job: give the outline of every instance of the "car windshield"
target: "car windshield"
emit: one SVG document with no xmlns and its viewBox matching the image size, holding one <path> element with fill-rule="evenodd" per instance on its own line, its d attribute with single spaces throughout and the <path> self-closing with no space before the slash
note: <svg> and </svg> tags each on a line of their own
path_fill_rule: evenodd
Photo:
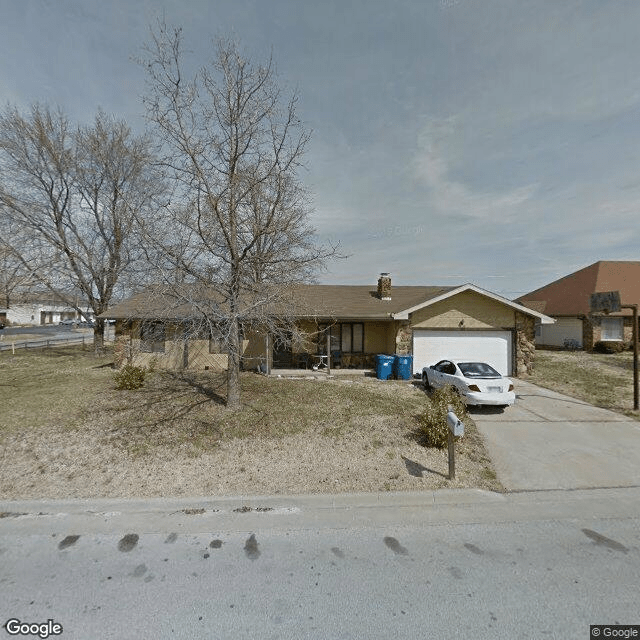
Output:
<svg viewBox="0 0 640 640">
<path fill-rule="evenodd" d="M 479 377 L 501 377 L 501 375 L 492 367 L 488 364 L 479 362 L 468 362 L 466 363 L 458 363 L 458 366 L 463 375 L 470 378 Z"/>
</svg>

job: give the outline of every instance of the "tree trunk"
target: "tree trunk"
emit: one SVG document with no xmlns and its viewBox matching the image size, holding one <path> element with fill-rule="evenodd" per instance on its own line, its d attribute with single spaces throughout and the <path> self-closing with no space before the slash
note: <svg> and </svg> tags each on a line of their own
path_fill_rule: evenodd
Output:
<svg viewBox="0 0 640 640">
<path fill-rule="evenodd" d="M 95 318 L 94 323 L 94 351 L 96 355 L 102 355 L 105 353 L 104 340 L 104 319 Z"/>
<path fill-rule="evenodd" d="M 227 381 L 227 398 L 226 405 L 228 409 L 235 411 L 241 409 L 240 396 L 240 351 L 239 328 L 237 320 L 233 324 L 230 334 L 228 354 Z"/>
</svg>

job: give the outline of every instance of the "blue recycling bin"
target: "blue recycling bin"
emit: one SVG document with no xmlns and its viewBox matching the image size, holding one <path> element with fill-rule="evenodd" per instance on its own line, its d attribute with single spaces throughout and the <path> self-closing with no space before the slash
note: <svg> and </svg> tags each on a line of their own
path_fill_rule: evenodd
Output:
<svg viewBox="0 0 640 640">
<path fill-rule="evenodd" d="M 394 357 L 393 368 L 393 373 L 395 378 L 401 380 L 410 380 L 412 377 L 412 367 L 413 355 L 397 355 Z"/>
<path fill-rule="evenodd" d="M 389 356 L 381 354 L 377 354 L 376 357 L 376 375 L 377 379 L 382 380 L 387 380 L 391 378 L 393 373 L 393 368 L 394 356 Z"/>
</svg>

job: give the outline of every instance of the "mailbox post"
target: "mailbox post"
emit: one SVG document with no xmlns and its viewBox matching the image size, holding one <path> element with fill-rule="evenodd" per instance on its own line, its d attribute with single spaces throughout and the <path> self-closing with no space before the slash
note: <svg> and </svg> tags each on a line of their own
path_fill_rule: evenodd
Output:
<svg viewBox="0 0 640 640">
<path fill-rule="evenodd" d="M 458 418 L 454 412 L 450 408 L 447 414 L 448 432 L 448 452 L 449 474 L 449 480 L 455 479 L 455 460 L 454 439 L 455 437 L 464 435 L 464 425 Z"/>
</svg>

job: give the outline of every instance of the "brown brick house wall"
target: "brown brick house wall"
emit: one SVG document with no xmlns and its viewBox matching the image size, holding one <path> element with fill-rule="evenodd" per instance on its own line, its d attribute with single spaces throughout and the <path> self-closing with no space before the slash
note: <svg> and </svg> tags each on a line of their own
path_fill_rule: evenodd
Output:
<svg viewBox="0 0 640 640">
<path fill-rule="evenodd" d="M 601 324 L 600 320 L 602 316 L 595 316 L 583 316 L 583 347 L 585 351 L 591 351 L 596 343 L 601 340 Z M 624 316 L 623 321 L 623 340 L 626 346 L 632 345 L 633 335 L 633 316 Z"/>
</svg>

